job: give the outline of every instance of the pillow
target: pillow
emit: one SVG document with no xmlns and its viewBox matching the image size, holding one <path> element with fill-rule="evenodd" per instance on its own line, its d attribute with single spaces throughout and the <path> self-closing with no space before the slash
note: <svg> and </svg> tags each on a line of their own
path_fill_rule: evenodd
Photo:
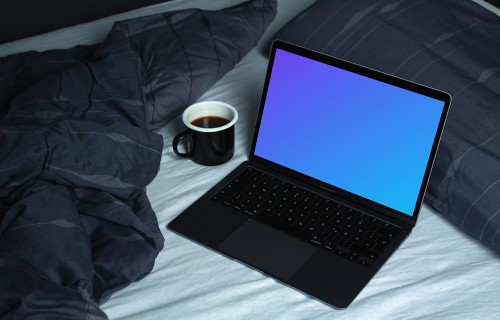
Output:
<svg viewBox="0 0 500 320">
<path fill-rule="evenodd" d="M 250 0 L 226 9 L 212 10 L 189 9 L 163 13 L 117 22 L 103 42 L 97 46 L 78 46 L 70 49 L 19 53 L 0 59 L 0 118 L 6 111 L 7 104 L 19 91 L 50 74 L 59 72 L 85 60 L 95 61 L 125 59 L 119 56 L 113 57 L 117 42 L 125 38 L 131 48 L 135 51 L 140 62 L 140 74 L 146 101 L 146 126 L 154 131 L 158 130 L 180 113 L 187 106 L 196 100 L 250 51 L 256 45 L 263 33 L 276 15 L 276 0 Z"/>
<path fill-rule="evenodd" d="M 500 251 L 500 57 L 500 17 L 471 1 L 440 0 L 428 1 L 398 1 L 390 0 L 376 1 L 362 0 L 356 1 L 318 0 L 282 28 L 274 37 L 306 47 L 448 92 L 452 97 L 452 103 L 424 200 L 461 228 L 487 245 Z"/>
<path fill-rule="evenodd" d="M 124 34 L 143 61 L 142 68 L 143 90 L 146 95 L 146 117 L 151 129 L 158 130 L 196 100 L 250 51 L 257 43 L 261 36 L 276 14 L 276 0 L 252 0 L 233 7 L 214 11 L 195 9 L 160 14 L 118 23 L 112 30 Z"/>
</svg>

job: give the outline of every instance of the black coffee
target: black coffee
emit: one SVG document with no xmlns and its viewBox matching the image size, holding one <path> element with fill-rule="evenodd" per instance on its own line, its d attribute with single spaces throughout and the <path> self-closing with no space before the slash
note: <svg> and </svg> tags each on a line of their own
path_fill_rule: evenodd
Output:
<svg viewBox="0 0 500 320">
<path fill-rule="evenodd" d="M 192 125 L 203 128 L 214 128 L 223 126 L 229 123 L 231 121 L 227 119 L 222 117 L 214 116 L 207 116 L 205 117 L 201 117 L 196 119 L 192 121 L 191 122 Z"/>
</svg>

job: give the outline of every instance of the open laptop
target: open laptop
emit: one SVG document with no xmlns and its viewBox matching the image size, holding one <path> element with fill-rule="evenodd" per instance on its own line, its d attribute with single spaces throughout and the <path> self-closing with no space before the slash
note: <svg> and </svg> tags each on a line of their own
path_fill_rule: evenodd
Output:
<svg viewBox="0 0 500 320">
<path fill-rule="evenodd" d="M 337 308 L 346 308 L 405 239 L 415 225 L 451 99 L 446 93 L 281 41 L 275 41 L 272 48 L 249 158 L 169 224 L 169 229 L 270 276 L 285 284 Z"/>
</svg>

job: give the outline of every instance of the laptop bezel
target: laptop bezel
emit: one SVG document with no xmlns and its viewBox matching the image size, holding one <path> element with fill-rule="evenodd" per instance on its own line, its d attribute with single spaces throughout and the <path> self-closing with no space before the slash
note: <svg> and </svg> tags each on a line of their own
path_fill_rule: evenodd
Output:
<svg viewBox="0 0 500 320">
<path fill-rule="evenodd" d="M 348 202 L 354 203 L 362 207 L 371 212 L 377 212 L 390 219 L 396 218 L 414 226 L 417 220 L 424 196 L 445 123 L 451 101 L 450 95 L 445 92 L 414 82 L 344 60 L 286 42 L 279 40 L 275 40 L 272 46 L 262 94 L 253 133 L 251 147 L 249 153 L 249 161 L 258 163 L 284 175 L 288 175 L 293 179 L 299 181 L 333 196 L 342 198 Z M 445 102 L 436 133 L 432 147 L 412 216 L 380 204 L 324 182 L 308 176 L 255 155 L 255 151 L 258 134 L 266 100 L 272 69 L 277 48 L 289 52 L 371 78 Z"/>
</svg>

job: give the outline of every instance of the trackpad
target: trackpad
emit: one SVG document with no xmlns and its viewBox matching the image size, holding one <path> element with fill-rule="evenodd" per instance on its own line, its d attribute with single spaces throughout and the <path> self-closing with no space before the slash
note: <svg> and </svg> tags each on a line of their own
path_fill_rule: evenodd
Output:
<svg viewBox="0 0 500 320">
<path fill-rule="evenodd" d="M 292 237 L 273 229 L 253 220 L 249 220 L 242 225 L 231 235 L 218 246 L 222 251 L 246 264 L 253 266 L 271 275 L 287 280 L 312 256 L 316 249 Z"/>
</svg>

